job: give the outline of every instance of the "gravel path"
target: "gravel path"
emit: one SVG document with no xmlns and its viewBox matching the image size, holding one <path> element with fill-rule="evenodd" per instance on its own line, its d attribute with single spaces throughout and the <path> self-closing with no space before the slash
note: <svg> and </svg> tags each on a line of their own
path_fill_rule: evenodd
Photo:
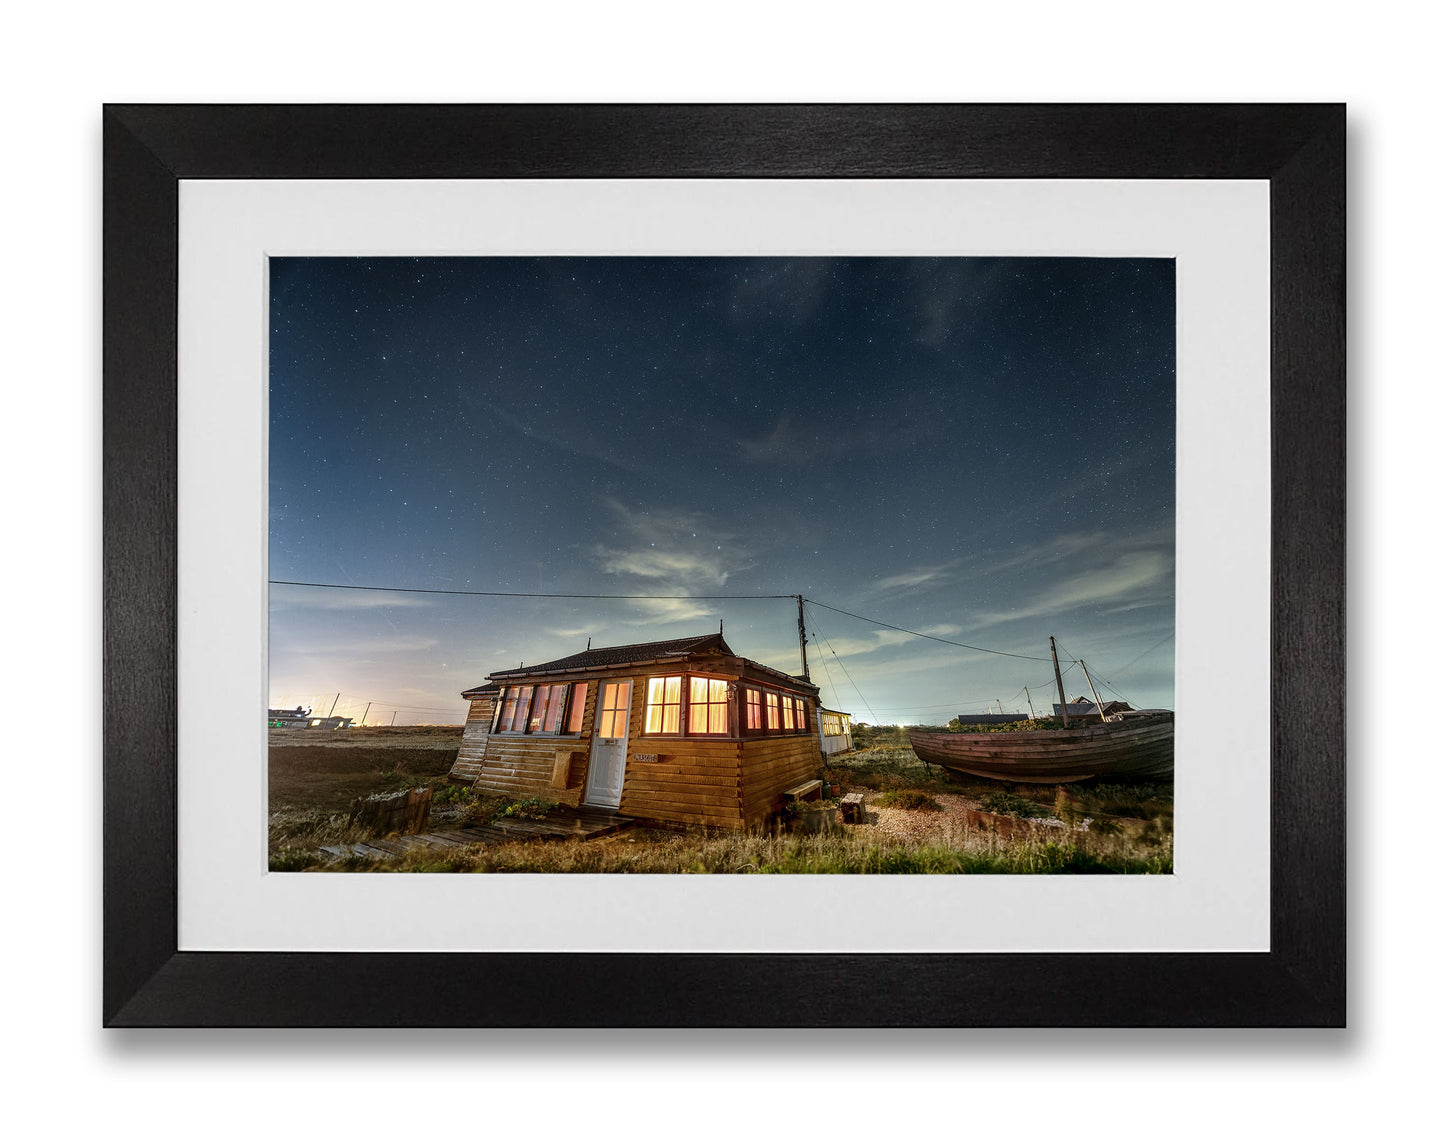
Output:
<svg viewBox="0 0 1445 1127">
<path fill-rule="evenodd" d="M 874 805 L 878 792 L 865 792 L 868 814 L 877 814 L 877 822 L 872 826 L 876 832 L 911 844 L 930 839 L 960 839 L 965 836 L 964 811 L 974 808 L 963 796 L 942 794 L 933 796 L 944 809 L 940 811 L 907 810 Z"/>
</svg>

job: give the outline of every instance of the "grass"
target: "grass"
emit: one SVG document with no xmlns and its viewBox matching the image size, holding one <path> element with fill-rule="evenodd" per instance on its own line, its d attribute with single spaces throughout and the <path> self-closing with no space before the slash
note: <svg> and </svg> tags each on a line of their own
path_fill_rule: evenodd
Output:
<svg viewBox="0 0 1445 1127">
<path fill-rule="evenodd" d="M 778 874 L 877 873 L 1171 873 L 1173 795 L 1170 786 L 1070 783 L 1066 798 L 1078 823 L 1077 831 L 1043 827 L 1014 842 L 964 830 L 955 818 L 940 817 L 924 842 L 904 842 L 870 826 L 831 826 L 833 832 L 776 836 L 634 827 L 618 835 L 583 842 L 520 840 L 445 850 L 416 850 L 401 857 L 332 859 L 318 852 L 323 845 L 355 842 L 369 836 L 344 827 L 354 797 L 405 786 L 434 786 L 432 826 L 488 824 L 504 816 L 538 816 L 553 804 L 546 800 L 484 795 L 444 781 L 459 746 L 460 727 L 425 731 L 368 729 L 326 733 L 298 732 L 271 743 L 269 846 L 272 871 L 654 873 Z M 993 782 L 956 776 L 917 760 L 899 728 L 866 729 L 855 751 L 831 757 L 825 776 L 837 792 L 866 791 L 870 807 L 943 813 L 942 796 L 956 796 L 970 806 L 1034 818 L 1054 814 L 1058 788 Z"/>
<path fill-rule="evenodd" d="M 1030 841 L 999 845 L 932 844 L 919 846 L 886 843 L 847 834 L 798 837 L 731 834 L 675 834 L 669 840 L 601 839 L 585 842 L 513 842 L 485 847 L 469 846 L 447 851 L 415 851 L 397 858 L 352 857 L 328 866 L 331 871 L 368 872 L 542 873 L 741 874 L 1156 874 L 1172 872 L 1172 848 L 1143 852 L 1111 840 Z"/>
</svg>

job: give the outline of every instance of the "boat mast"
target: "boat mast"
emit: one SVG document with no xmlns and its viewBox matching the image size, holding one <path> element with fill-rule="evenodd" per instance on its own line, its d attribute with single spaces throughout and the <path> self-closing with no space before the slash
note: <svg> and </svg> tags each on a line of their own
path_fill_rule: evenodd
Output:
<svg viewBox="0 0 1445 1127">
<path fill-rule="evenodd" d="M 1064 729 L 1069 727 L 1068 705 L 1065 697 L 1057 658 L 1054 635 L 1049 637 L 1054 671 L 1061 708 Z"/>
<path fill-rule="evenodd" d="M 1103 713 L 1102 702 L 1097 693 L 1093 685 L 1085 664 L 1081 658 L 1080 663 L 1090 689 L 1094 697 L 1096 707 L 1099 713 L 1100 721 L 1103 722 L 1105 718 Z"/>
</svg>

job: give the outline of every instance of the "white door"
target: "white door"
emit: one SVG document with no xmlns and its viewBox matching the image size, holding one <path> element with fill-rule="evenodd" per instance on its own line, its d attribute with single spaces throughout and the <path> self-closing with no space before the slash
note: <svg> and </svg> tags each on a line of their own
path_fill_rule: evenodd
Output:
<svg viewBox="0 0 1445 1127">
<path fill-rule="evenodd" d="M 615 809 L 620 805 L 626 760 L 627 735 L 632 682 L 626 680 L 601 683 L 596 712 L 596 719 L 583 798 L 584 804 Z"/>
</svg>

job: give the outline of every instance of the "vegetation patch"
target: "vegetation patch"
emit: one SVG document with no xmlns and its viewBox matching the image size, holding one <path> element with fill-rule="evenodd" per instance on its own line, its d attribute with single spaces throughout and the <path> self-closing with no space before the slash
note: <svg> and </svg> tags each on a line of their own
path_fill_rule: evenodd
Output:
<svg viewBox="0 0 1445 1127">
<path fill-rule="evenodd" d="M 888 791 L 874 798 L 875 805 L 913 811 L 942 812 L 943 806 L 930 794 L 915 790 L 906 790 L 902 791 Z"/>
<path fill-rule="evenodd" d="M 329 871 L 362 872 L 739 874 L 818 874 L 939 875 L 995 874 L 1160 874 L 1172 872 L 1172 849 L 1141 851 L 1110 839 L 1055 842 L 1024 841 L 972 846 L 894 843 L 849 833 L 797 837 L 760 835 L 656 832 L 586 841 L 519 841 L 432 851 L 416 850 L 395 857 L 347 857 L 325 866 Z"/>
<path fill-rule="evenodd" d="M 553 800 L 537 797 L 529 797 L 509 804 L 497 814 L 493 820 L 509 817 L 537 820 L 544 820 L 549 813 L 558 808 L 560 804 Z"/>
<path fill-rule="evenodd" d="M 986 812 L 1026 818 L 1037 818 L 1046 816 L 1049 811 L 1034 802 L 1015 794 L 1004 792 L 986 795 L 981 801 L 980 808 Z"/>
</svg>

